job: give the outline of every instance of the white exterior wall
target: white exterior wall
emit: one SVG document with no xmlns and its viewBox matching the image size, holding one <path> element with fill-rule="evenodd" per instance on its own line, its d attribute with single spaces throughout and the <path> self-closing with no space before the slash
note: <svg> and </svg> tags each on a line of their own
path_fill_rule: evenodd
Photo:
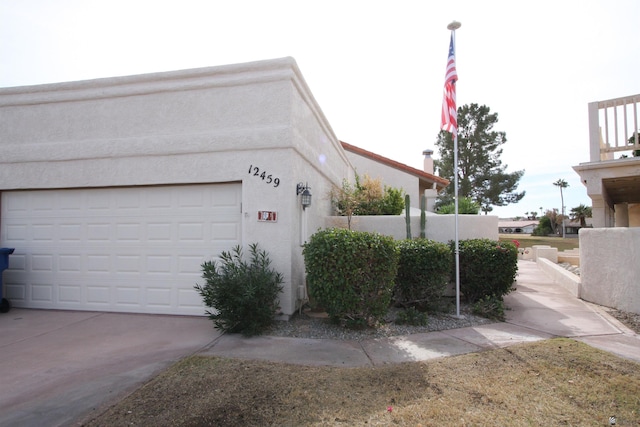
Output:
<svg viewBox="0 0 640 427">
<path fill-rule="evenodd" d="M 352 216 L 351 230 L 374 232 L 393 237 L 398 240 L 406 239 L 406 222 L 404 214 L 396 216 Z M 486 215 L 458 215 L 459 234 L 459 240 L 482 238 L 498 240 L 498 217 Z M 443 215 L 427 213 L 426 220 L 426 238 L 440 242 L 447 243 L 455 239 L 455 215 Z M 343 216 L 333 216 L 328 218 L 325 226 L 347 228 L 347 218 Z M 420 216 L 411 216 L 411 234 L 413 238 L 420 237 Z"/>
<path fill-rule="evenodd" d="M 354 167 L 357 174 L 362 178 L 367 174 L 373 179 L 381 179 L 384 185 L 401 189 L 410 196 L 410 203 L 413 208 L 420 208 L 419 189 L 419 179 L 401 171 L 396 168 L 391 167 L 364 157 L 355 153 L 347 151 L 347 156 Z"/>
<path fill-rule="evenodd" d="M 243 246 L 256 242 L 271 255 L 274 267 L 285 276 L 285 288 L 280 300 L 283 314 L 292 314 L 297 308 L 298 289 L 304 282 L 301 242 L 324 223 L 324 217 L 330 213 L 330 202 L 325 196 L 332 184 L 340 185 L 342 178 L 352 179 L 353 171 L 339 143 L 303 79 L 293 58 L 285 58 L 245 64 L 78 82 L 0 89 L 0 191 L 22 189 L 98 188 L 127 186 L 236 182 L 242 182 Z M 297 182 L 309 182 L 314 204 L 303 213 L 296 191 Z M 248 171 L 252 165 L 280 180 L 280 185 L 268 184 Z M 277 223 L 257 222 L 257 211 L 278 211 Z"/>
<path fill-rule="evenodd" d="M 581 298 L 587 301 L 629 312 L 640 313 L 640 264 L 638 260 L 640 256 L 640 228 L 617 228 L 580 229 L 581 288 L 580 293 Z"/>
</svg>

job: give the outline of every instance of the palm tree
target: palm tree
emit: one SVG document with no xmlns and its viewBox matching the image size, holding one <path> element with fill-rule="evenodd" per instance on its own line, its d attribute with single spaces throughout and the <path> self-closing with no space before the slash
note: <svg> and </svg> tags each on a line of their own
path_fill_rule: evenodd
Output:
<svg viewBox="0 0 640 427">
<path fill-rule="evenodd" d="M 592 218 L 592 208 L 584 205 L 585 204 L 580 204 L 579 206 L 572 208 L 570 213 L 570 217 L 572 221 L 579 221 L 582 228 L 587 226 L 586 222 L 586 218 Z"/>
<path fill-rule="evenodd" d="M 560 188 L 561 200 L 562 205 L 561 203 L 562 222 L 563 238 L 565 237 L 565 229 L 564 216 L 565 210 L 563 196 L 563 188 L 567 188 L 569 185 L 566 180 L 562 179 L 558 179 L 557 181 L 552 184 Z"/>
</svg>

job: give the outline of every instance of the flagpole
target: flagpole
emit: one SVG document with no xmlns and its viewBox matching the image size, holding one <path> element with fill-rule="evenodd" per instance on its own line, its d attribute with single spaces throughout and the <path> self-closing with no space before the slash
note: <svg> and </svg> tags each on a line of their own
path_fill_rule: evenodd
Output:
<svg viewBox="0 0 640 427">
<path fill-rule="evenodd" d="M 460 276 L 459 253 L 459 214 L 458 195 L 459 191 L 458 172 L 458 144 L 457 129 L 453 136 L 454 140 L 454 207 L 455 229 L 455 247 L 454 251 L 455 259 L 456 301 L 456 316 L 460 318 Z M 453 42 L 454 58 L 455 56 L 455 30 L 461 27 L 461 22 L 453 21 L 446 27 L 451 31 Z"/>
</svg>

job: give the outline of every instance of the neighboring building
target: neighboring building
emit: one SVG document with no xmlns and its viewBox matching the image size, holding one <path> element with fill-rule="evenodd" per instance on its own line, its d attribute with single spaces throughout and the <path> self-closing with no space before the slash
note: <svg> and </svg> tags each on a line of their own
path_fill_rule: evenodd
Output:
<svg viewBox="0 0 640 427">
<path fill-rule="evenodd" d="M 274 267 L 283 274 L 285 282 L 280 302 L 283 315 L 295 313 L 304 297 L 304 265 L 301 248 L 310 234 L 323 227 L 332 210 L 327 193 L 345 179 L 353 181 L 356 172 L 382 178 L 387 185 L 404 187 L 416 204 L 422 191 L 443 189 L 449 182 L 428 172 L 418 170 L 338 141 L 292 57 L 244 64 L 83 81 L 0 89 L 0 247 L 16 247 L 4 276 L 5 294 L 16 307 L 196 315 L 205 313 L 200 297 L 193 287 L 201 282 L 201 263 L 237 245 L 245 248 L 255 241 L 270 254 Z M 307 184 L 313 197 L 311 206 L 302 207 L 300 192 Z"/>
<path fill-rule="evenodd" d="M 433 159 L 431 157 L 432 151 L 428 150 L 423 151 L 424 159 L 424 165 L 423 170 L 416 169 L 401 163 L 341 141 L 341 143 L 349 160 L 354 167 L 356 173 L 362 176 L 367 173 L 371 178 L 384 178 L 384 184 L 393 187 L 403 189 L 410 197 L 411 208 L 420 209 L 420 196 L 426 194 L 429 200 L 427 210 L 432 211 L 437 193 L 447 187 L 449 180 L 434 175 Z"/>
<path fill-rule="evenodd" d="M 567 220 L 565 224 L 565 235 L 570 235 L 574 237 L 577 237 L 579 233 L 579 230 L 583 228 L 580 223 L 581 222 L 574 222 Z M 588 223 L 587 221 L 587 226 L 588 228 L 592 228 L 589 221 Z"/>
<path fill-rule="evenodd" d="M 639 113 L 640 94 L 609 100 L 589 103 L 589 133 L 590 161 L 573 167 L 580 176 L 582 183 L 586 186 L 588 195 L 592 201 L 593 226 L 597 228 L 602 227 L 640 227 L 640 155 L 640 138 L 637 132 L 640 130 Z M 633 144 L 628 144 L 630 138 Z"/>
<path fill-rule="evenodd" d="M 584 228 L 579 231 L 580 247 L 581 282 L 579 292 L 580 298 L 601 305 L 640 314 L 640 263 L 636 260 L 640 250 L 640 155 L 640 139 L 638 135 L 640 128 L 639 112 L 640 94 L 603 101 L 588 103 L 590 161 L 573 167 L 583 182 L 592 201 L 592 228 Z"/>
<path fill-rule="evenodd" d="M 540 222 L 536 220 L 524 220 L 520 221 L 508 220 L 504 220 L 500 219 L 498 223 L 499 233 L 510 234 L 531 234 L 538 224 Z"/>
</svg>

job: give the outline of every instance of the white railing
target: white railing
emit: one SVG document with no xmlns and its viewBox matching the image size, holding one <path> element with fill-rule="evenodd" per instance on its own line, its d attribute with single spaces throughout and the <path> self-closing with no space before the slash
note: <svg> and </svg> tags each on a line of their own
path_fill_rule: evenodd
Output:
<svg viewBox="0 0 640 427">
<path fill-rule="evenodd" d="M 589 123 L 590 157 L 591 162 L 614 159 L 614 153 L 636 150 L 640 150 L 638 105 L 640 101 L 640 94 L 636 95 L 589 103 Z"/>
</svg>

